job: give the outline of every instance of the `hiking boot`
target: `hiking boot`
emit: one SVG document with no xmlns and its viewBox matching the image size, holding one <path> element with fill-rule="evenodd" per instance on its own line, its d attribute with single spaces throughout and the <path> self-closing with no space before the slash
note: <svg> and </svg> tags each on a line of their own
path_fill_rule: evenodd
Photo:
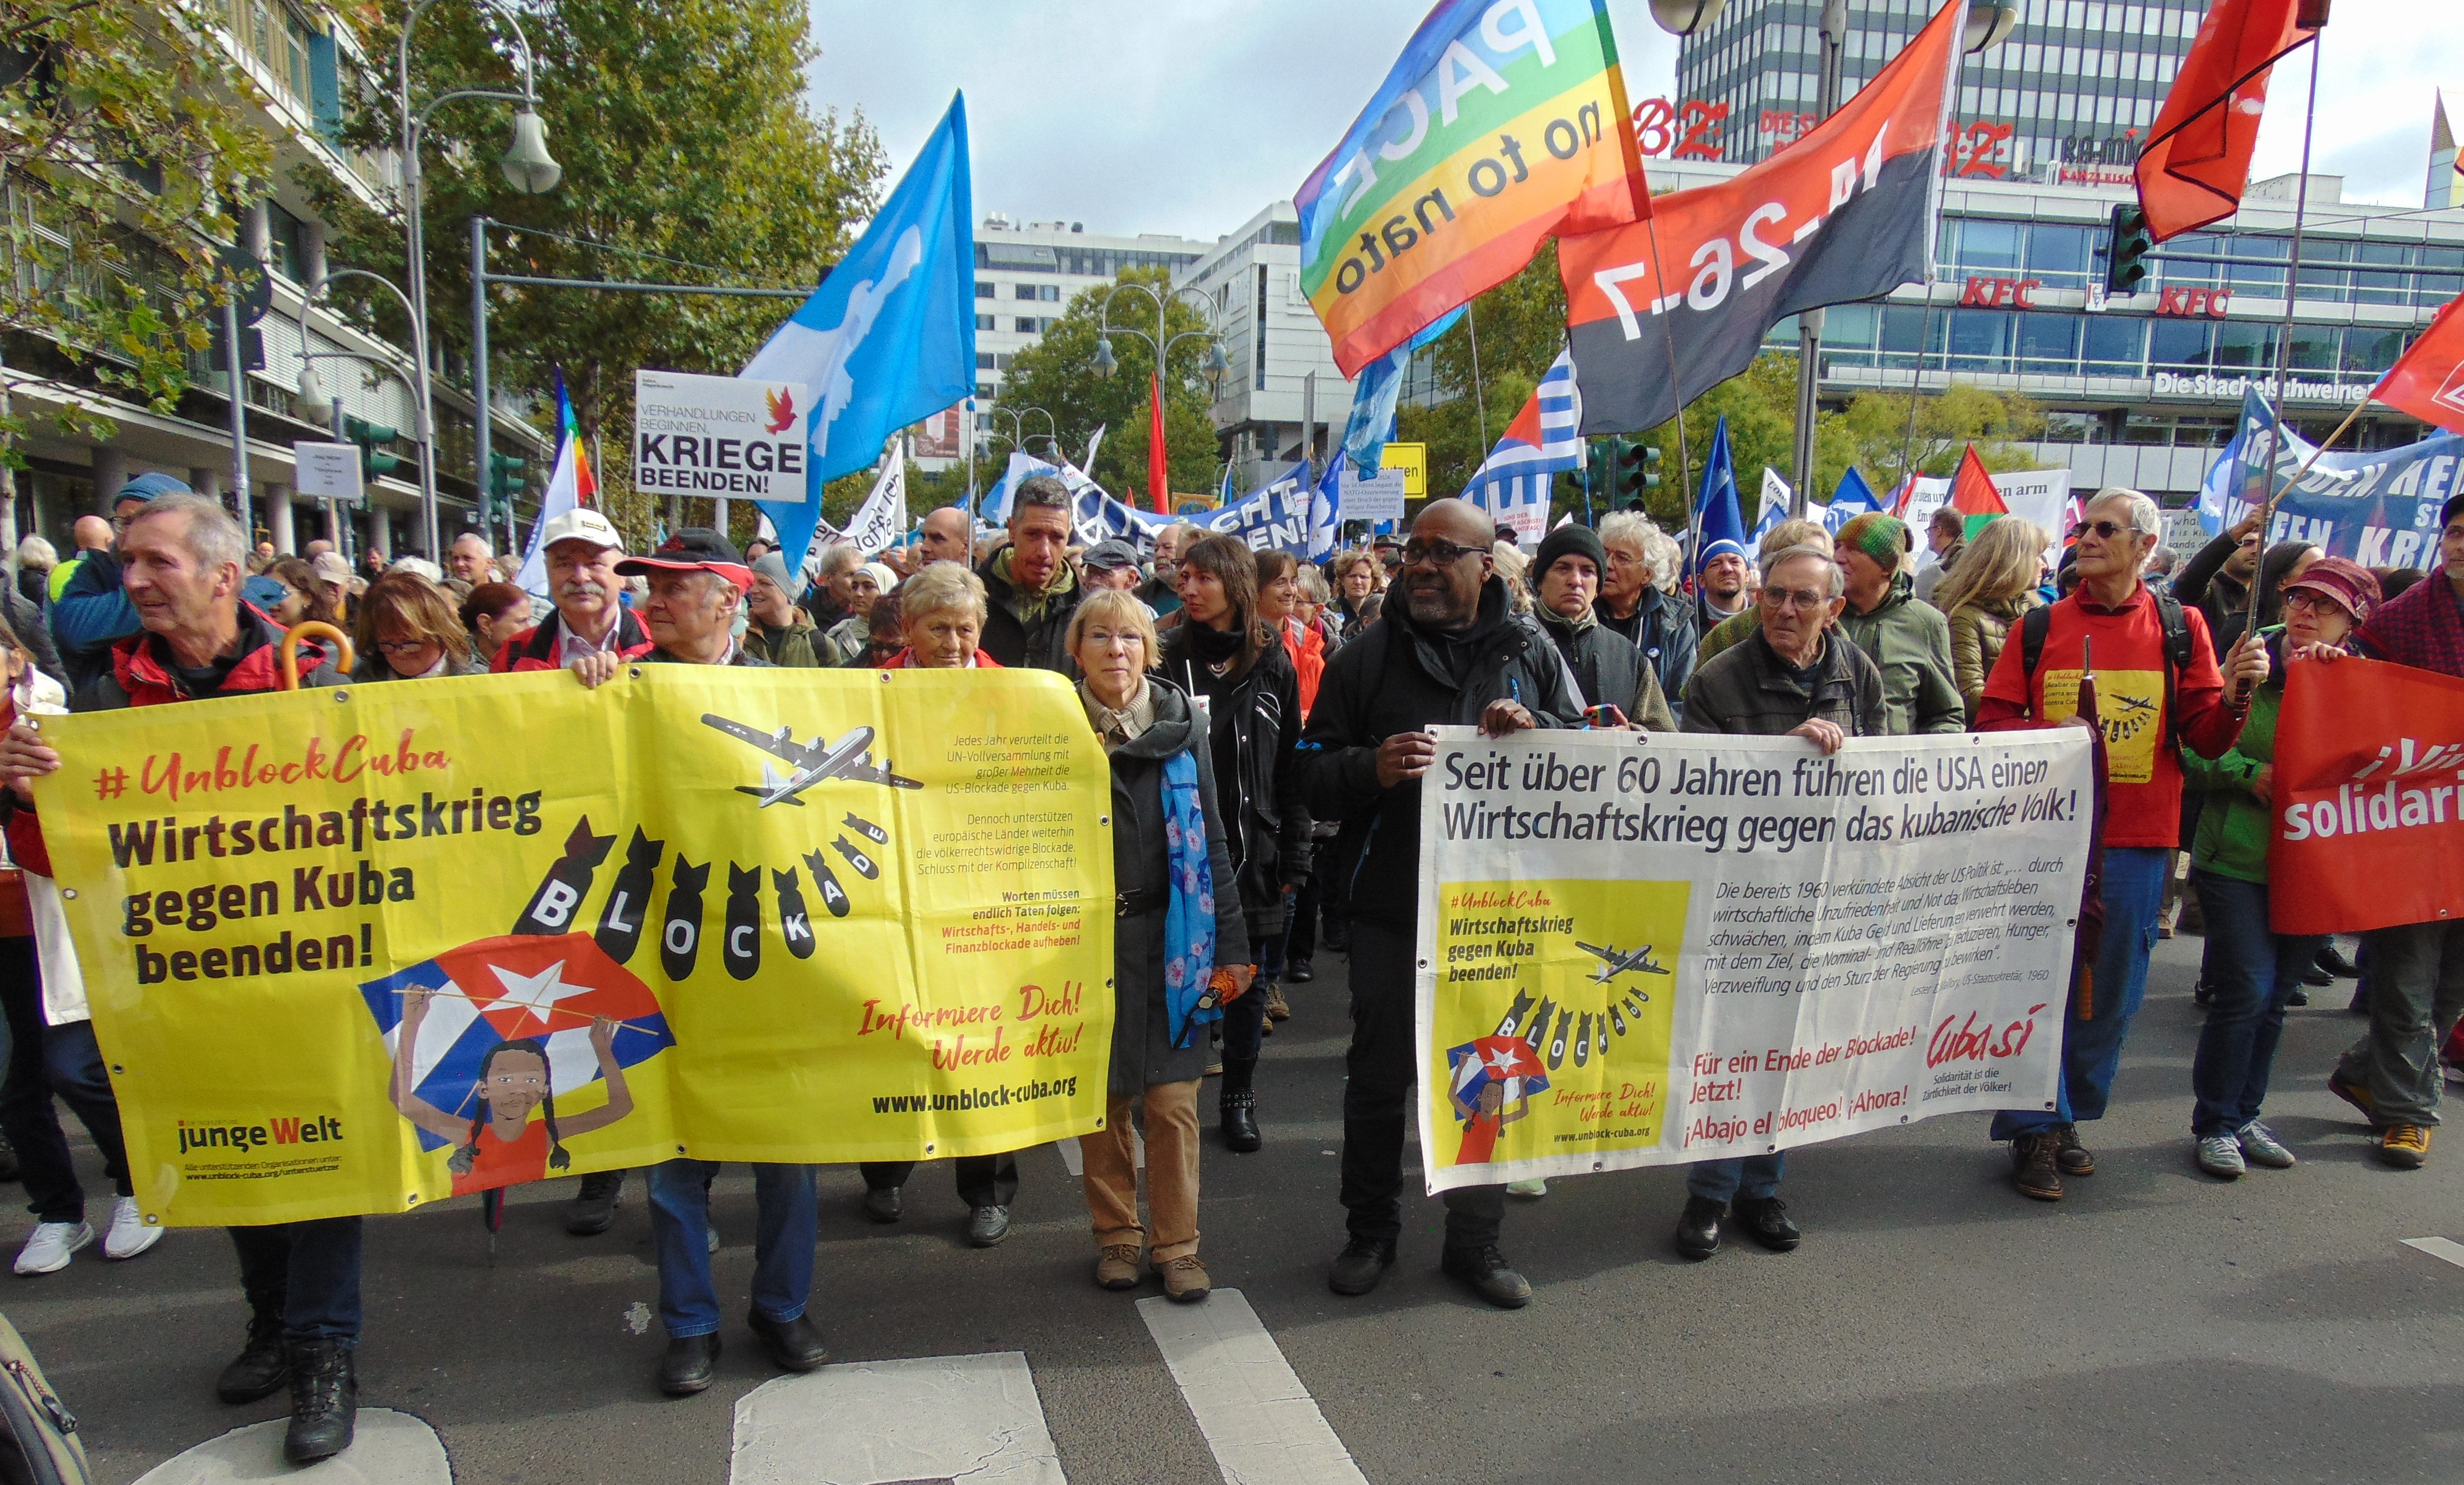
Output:
<svg viewBox="0 0 2464 1485">
<path fill-rule="evenodd" d="M 2039 1201 L 2058 1201 L 2065 1193 L 2057 1161 L 2059 1140 L 2057 1134 L 2046 1131 L 2017 1135 L 2011 1142 L 2014 1187 L 2023 1195 Z"/>
<path fill-rule="evenodd" d="M 2269 1128 L 2257 1119 L 2253 1119 L 2242 1127 L 2234 1136 L 2247 1164 L 2280 1169 L 2293 1167 L 2297 1162 L 2295 1156 Z"/>
<path fill-rule="evenodd" d="M 1717 1252 L 1721 1245 L 1720 1224 L 1728 1208 L 1726 1202 L 1689 1195 L 1675 1230 L 1673 1239 L 1676 1250 L 1685 1258 L 1697 1261 L 1706 1259 Z"/>
<path fill-rule="evenodd" d="M 2240 1142 L 2235 1136 L 2210 1136 L 2196 1139 L 2193 1154 L 2194 1162 L 2202 1171 L 2224 1180 L 2236 1180 L 2246 1172 L 2246 1165 Z"/>
<path fill-rule="evenodd" d="M 290 1366 L 279 1313 L 252 1313 L 242 1352 L 224 1367 L 216 1382 L 216 1395 L 225 1404 L 238 1405 L 257 1402 L 281 1389 L 290 1379 Z"/>
<path fill-rule="evenodd" d="M 2057 1140 L 2055 1161 L 2061 1174 L 2073 1177 L 2092 1176 L 2097 1171 L 2094 1157 L 2081 1143 L 2074 1123 L 2064 1123 L 2054 1128 L 2051 1133 Z"/>
<path fill-rule="evenodd" d="M 1765 1198 L 1735 1198 L 1730 1205 L 1730 1213 L 1749 1237 L 1771 1252 L 1793 1252 L 1801 1242 L 1801 1230 L 1786 1214 L 1785 1204 L 1775 1196 Z"/>
<path fill-rule="evenodd" d="M 1265 1014 L 1270 1022 L 1281 1022 L 1290 1019 L 1291 1010 L 1280 985 L 1271 985 L 1266 987 L 1265 1002 Z"/>
<path fill-rule="evenodd" d="M 564 1224 L 569 1234 L 593 1235 L 604 1232 L 612 1226 L 619 1202 L 625 1172 L 621 1169 L 589 1173 L 582 1177 L 579 1192 L 567 1210 Z"/>
<path fill-rule="evenodd" d="M 2359 1110 L 2367 1119 L 2375 1124 L 2374 1098 L 2366 1087 L 2347 1080 L 2339 1069 L 2331 1072 L 2327 1079 L 2328 1091 Z"/>
<path fill-rule="evenodd" d="M 356 1385 L 351 1352 L 336 1340 L 319 1339 L 294 1342 L 290 1348 L 292 1410 L 283 1447 L 284 1460 L 293 1465 L 308 1465 L 337 1454 L 349 1447 L 355 1434 Z"/>
<path fill-rule="evenodd" d="M 2378 1156 L 2383 1164 L 2397 1169 L 2419 1169 L 2427 1163 L 2431 1132 L 2428 1127 L 2408 1123 L 2395 1123 L 2383 1132 L 2378 1141 Z"/>
<path fill-rule="evenodd" d="M 1099 1287 L 1109 1291 L 1122 1292 L 1135 1289 L 1139 1284 L 1139 1264 L 1140 1251 L 1136 1244 L 1105 1245 L 1100 1251 L 1094 1272 L 1094 1278 Z"/>
<path fill-rule="evenodd" d="M 1379 1242 L 1355 1236 L 1349 1240 L 1331 1267 L 1328 1285 L 1333 1293 L 1349 1296 L 1364 1296 L 1375 1290 L 1382 1278 L 1384 1271 L 1396 1261 L 1396 1245 L 1391 1241 Z"/>
<path fill-rule="evenodd" d="M 1520 1309 L 1530 1301 L 1532 1291 L 1527 1279 L 1508 1265 L 1496 1246 L 1488 1245 L 1476 1249 L 1447 1247 L 1441 1253 L 1441 1273 L 1462 1283 L 1488 1303 L 1503 1309 Z"/>
<path fill-rule="evenodd" d="M 1210 1293 L 1210 1278 L 1202 1263 L 1195 1253 L 1187 1253 L 1155 1266 L 1167 1298 L 1177 1303 L 1196 1303 L 1205 1300 Z"/>
</svg>

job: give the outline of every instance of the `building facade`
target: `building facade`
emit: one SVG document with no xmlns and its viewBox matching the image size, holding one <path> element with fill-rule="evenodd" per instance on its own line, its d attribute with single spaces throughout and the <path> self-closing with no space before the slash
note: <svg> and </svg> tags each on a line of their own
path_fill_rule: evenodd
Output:
<svg viewBox="0 0 2464 1485">
<path fill-rule="evenodd" d="M 1321 464 L 1348 422 L 1352 388 L 1334 365 L 1330 338 L 1300 284 L 1300 228 L 1293 203 L 1279 200 L 1263 210 L 1195 263 L 1177 282 L 1196 288 L 1212 302 L 1229 367 L 1216 387 L 1211 414 L 1237 493 L 1261 489 L 1301 457 L 1311 442 L 1307 430 L 1316 429 L 1314 459 Z"/>
</svg>

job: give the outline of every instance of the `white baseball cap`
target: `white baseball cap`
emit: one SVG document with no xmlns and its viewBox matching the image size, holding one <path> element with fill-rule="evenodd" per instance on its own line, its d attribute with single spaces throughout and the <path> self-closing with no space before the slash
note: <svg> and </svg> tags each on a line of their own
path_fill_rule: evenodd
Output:
<svg viewBox="0 0 2464 1485">
<path fill-rule="evenodd" d="M 583 540 L 604 549 L 623 550 L 625 541 L 612 523 L 598 510 L 586 507 L 577 507 L 560 514 L 549 521 L 540 534 L 539 544 L 542 551 L 563 540 Z"/>
</svg>

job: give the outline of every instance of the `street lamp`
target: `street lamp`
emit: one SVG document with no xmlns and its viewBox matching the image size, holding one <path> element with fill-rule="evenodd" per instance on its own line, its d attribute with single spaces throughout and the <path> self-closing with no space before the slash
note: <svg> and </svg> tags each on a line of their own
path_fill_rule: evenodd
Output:
<svg viewBox="0 0 2464 1485">
<path fill-rule="evenodd" d="M 1158 325 L 1153 337 L 1129 326 L 1118 327 L 1122 333 L 1146 340 L 1154 351 L 1158 389 L 1162 370 L 1167 366 L 1171 349 L 1183 339 L 1202 339 L 1211 343 L 1211 352 L 1202 366 L 1213 383 L 1228 366 L 1222 352 L 1221 338 L 1215 326 L 1217 315 L 1213 298 L 1192 284 L 1163 291 L 1142 280 L 1124 279 L 1104 290 L 1099 304 L 1099 338 L 1092 365 L 1099 375 L 1109 378 L 1116 371 L 1118 364 L 1110 342 L 1109 311 L 1111 299 L 1122 290 L 1133 290 L 1149 298 L 1155 305 Z M 1206 328 L 1168 335 L 1167 308 L 1175 299 L 1189 298 L 1206 319 Z M 1162 500 L 1162 492 L 1155 492 L 1155 499 Z"/>
<path fill-rule="evenodd" d="M 1690 35 L 1713 23 L 1725 8 L 1726 0 L 1650 0 L 1650 11 L 1654 20 L 1663 31 L 1682 37 Z"/>
<path fill-rule="evenodd" d="M 552 190 L 561 178 L 561 166 L 547 153 L 545 125 L 536 113 L 535 59 L 516 9 L 505 0 L 476 0 L 513 33 L 521 72 L 520 93 L 488 89 L 453 89 L 438 95 L 415 112 L 411 102 L 410 48 L 417 24 L 434 0 L 420 0 L 407 15 L 398 44 L 397 92 L 410 295 L 410 317 L 421 427 L 428 427 L 433 388 L 426 325 L 427 300 L 422 208 L 425 185 L 419 146 L 430 115 L 445 103 L 467 99 L 487 99 L 518 104 L 511 144 L 498 166 L 513 188 L 533 195 Z M 441 560 L 433 440 L 423 434 L 421 450 L 422 510 L 427 551 L 431 560 Z M 476 416 L 487 418 L 490 410 L 481 405 Z M 485 471 L 477 475 L 484 487 Z"/>
<path fill-rule="evenodd" d="M 2003 0 L 1971 0 L 1963 39 L 1963 50 L 1969 55 L 1981 55 L 2008 38 L 2021 19 L 2018 6 Z"/>
</svg>

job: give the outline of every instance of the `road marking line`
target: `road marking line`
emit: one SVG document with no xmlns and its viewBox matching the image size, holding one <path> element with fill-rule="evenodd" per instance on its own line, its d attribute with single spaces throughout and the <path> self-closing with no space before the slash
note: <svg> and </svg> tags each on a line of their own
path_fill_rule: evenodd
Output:
<svg viewBox="0 0 2464 1485">
<path fill-rule="evenodd" d="M 2464 1244 L 2443 1237 L 2425 1237 L 2402 1240 L 2403 1245 L 2412 1248 L 2459 1267 L 2464 1267 Z"/>
<path fill-rule="evenodd" d="M 1365 1477 L 1239 1289 L 1216 1289 L 1203 1303 L 1181 1305 L 1158 1297 L 1140 1300 L 1137 1305 L 1228 1485 L 1366 1485 Z"/>
<path fill-rule="evenodd" d="M 971 1485 L 1067 1485 L 1027 1362 L 1023 1352 L 837 1364 L 767 1382 L 739 1400 L 736 1408 L 729 1485 L 891 1485 L 895 1482 L 964 1479 Z"/>
<path fill-rule="evenodd" d="M 339 1475 L 378 1485 L 451 1485 L 452 1476 L 444 1447 L 432 1430 L 418 1418 L 386 1408 L 363 1407 L 357 1412 L 354 1445 L 341 1462 Z M 235 1430 L 191 1448 L 147 1472 L 137 1485 L 227 1485 L 286 1477 L 297 1473 L 281 1461 L 281 1448 L 289 1420 L 276 1419 Z"/>
</svg>

